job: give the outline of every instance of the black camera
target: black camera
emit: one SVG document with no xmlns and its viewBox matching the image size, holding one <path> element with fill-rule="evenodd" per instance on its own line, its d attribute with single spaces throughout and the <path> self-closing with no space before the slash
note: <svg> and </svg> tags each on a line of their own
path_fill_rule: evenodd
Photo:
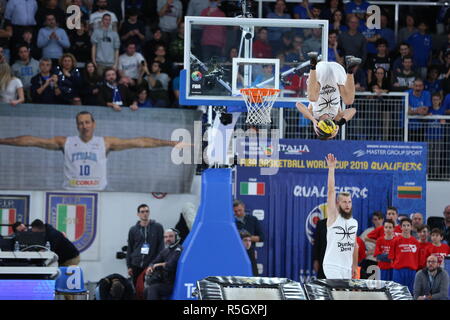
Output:
<svg viewBox="0 0 450 320">
<path fill-rule="evenodd" d="M 126 259 L 127 253 L 126 254 L 127 248 L 127 246 L 123 246 L 121 249 L 121 251 L 117 252 L 116 253 L 116 259 Z"/>
</svg>

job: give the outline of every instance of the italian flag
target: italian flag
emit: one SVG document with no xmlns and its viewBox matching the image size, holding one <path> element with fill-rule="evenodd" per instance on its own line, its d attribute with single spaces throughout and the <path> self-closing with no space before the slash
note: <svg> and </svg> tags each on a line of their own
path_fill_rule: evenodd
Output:
<svg viewBox="0 0 450 320">
<path fill-rule="evenodd" d="M 0 209 L 0 224 L 12 224 L 15 222 L 16 218 L 16 209 L 12 208 L 7 208 L 9 209 Z M 12 233 L 13 233 L 12 227 L 6 226 L 1 226 L 1 230 L 0 234 L 3 236 L 6 236 Z"/>
<path fill-rule="evenodd" d="M 243 195 L 265 195 L 265 183 L 263 182 L 240 182 L 240 194 Z"/>
<path fill-rule="evenodd" d="M 418 186 L 398 186 L 397 189 L 397 194 L 398 198 L 411 199 L 421 199 L 422 197 L 422 187 Z"/>
<path fill-rule="evenodd" d="M 57 221 L 56 225 L 58 230 L 66 234 L 67 238 L 72 241 L 76 241 L 83 235 L 85 226 L 86 211 L 86 207 L 83 205 L 63 205 L 61 204 L 57 206 Z"/>
</svg>

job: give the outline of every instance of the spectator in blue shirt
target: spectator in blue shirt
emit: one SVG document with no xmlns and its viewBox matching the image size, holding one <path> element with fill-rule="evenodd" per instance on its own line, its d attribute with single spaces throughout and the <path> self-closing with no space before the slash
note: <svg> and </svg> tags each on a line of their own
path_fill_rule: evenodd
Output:
<svg viewBox="0 0 450 320">
<path fill-rule="evenodd" d="M 375 44 L 378 39 L 381 39 L 381 29 L 369 28 L 367 25 L 370 15 L 371 14 L 366 14 L 366 18 L 362 20 L 360 20 L 360 25 L 358 29 L 359 32 L 364 35 L 367 41 L 367 53 L 370 54 L 375 54 L 377 53 L 376 46 Z"/>
<path fill-rule="evenodd" d="M 388 26 L 388 22 L 389 20 L 387 15 L 386 14 L 382 14 L 380 18 L 381 25 L 380 36 L 388 41 L 388 48 L 390 52 L 394 51 L 396 46 L 395 36 L 395 32 L 390 28 Z"/>
<path fill-rule="evenodd" d="M 443 103 L 443 110 L 444 108 L 445 115 L 450 115 L 450 93 L 446 95 Z"/>
<path fill-rule="evenodd" d="M 423 116 L 428 114 L 429 109 L 432 105 L 431 98 L 429 91 L 424 90 L 424 85 L 423 80 L 417 78 L 414 82 L 413 88 L 408 90 L 409 96 L 409 106 L 408 115 L 419 115 Z M 410 141 L 423 141 L 424 135 L 424 130 L 423 121 L 419 119 L 409 119 L 409 133 Z"/>
<path fill-rule="evenodd" d="M 284 0 L 277 0 L 274 7 L 274 11 L 269 13 L 268 12 L 267 18 L 272 19 L 291 19 L 291 15 L 288 13 L 286 13 L 286 5 Z M 267 28 L 269 32 L 268 37 L 269 41 L 273 47 L 275 47 L 279 45 L 281 40 L 282 34 L 289 31 L 291 29 L 289 28 Z"/>
<path fill-rule="evenodd" d="M 344 16 L 343 11 L 339 10 L 336 10 L 332 15 L 329 22 L 329 30 L 336 30 L 339 34 L 348 30 L 348 26 L 345 24 L 344 20 Z"/>
<path fill-rule="evenodd" d="M 57 27 L 56 22 L 56 17 L 52 14 L 48 14 L 46 17 L 46 27 L 41 28 L 38 34 L 37 43 L 38 47 L 42 49 L 42 57 L 53 59 L 54 61 L 59 59 L 63 54 L 64 49 L 68 49 L 70 46 L 70 42 L 67 33 L 61 28 Z"/>
<path fill-rule="evenodd" d="M 340 53 L 338 49 L 338 40 L 337 42 L 338 37 L 338 33 L 336 30 L 332 30 L 329 32 L 328 39 L 328 61 L 332 61 L 337 62 L 341 64 L 343 64 L 343 58 Z"/>
<path fill-rule="evenodd" d="M 420 22 L 418 26 L 418 31 L 410 36 L 407 41 L 411 46 L 414 53 L 414 63 L 418 71 L 422 78 L 426 78 L 427 67 L 431 61 L 432 55 L 432 39 L 430 35 L 426 34 L 428 27 L 425 22 Z"/>
<path fill-rule="evenodd" d="M 148 96 L 148 91 L 146 88 L 142 88 L 138 90 L 137 95 L 137 104 L 139 108 L 150 108 L 154 107 L 153 103 L 152 102 Z"/>
<path fill-rule="evenodd" d="M 425 88 L 425 90 L 428 90 L 432 95 L 435 93 L 442 95 L 442 91 L 441 80 L 437 78 L 439 78 L 439 69 L 438 67 L 434 65 L 435 66 L 430 66 L 429 70 L 428 68 L 427 78 L 424 82 Z"/>
<path fill-rule="evenodd" d="M 311 8 L 308 0 L 303 0 L 294 7 L 293 12 L 293 18 L 296 19 L 310 19 L 311 15 L 311 11 L 310 13 Z"/>
<path fill-rule="evenodd" d="M 346 15 L 351 14 L 355 14 L 357 15 L 359 19 L 364 19 L 367 9 L 370 5 L 370 3 L 366 1 L 362 0 L 353 0 L 345 4 L 345 13 Z"/>
</svg>

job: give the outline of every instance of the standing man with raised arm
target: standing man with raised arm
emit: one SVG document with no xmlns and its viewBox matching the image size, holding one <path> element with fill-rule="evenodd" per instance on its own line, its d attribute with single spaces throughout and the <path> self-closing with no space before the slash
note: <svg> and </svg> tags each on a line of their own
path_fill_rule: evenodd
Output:
<svg viewBox="0 0 450 320">
<path fill-rule="evenodd" d="M 327 279 L 350 279 L 356 277 L 358 264 L 358 254 L 356 238 L 358 226 L 357 222 L 352 216 L 352 203 L 351 194 L 343 192 L 339 193 L 336 200 L 335 183 L 335 171 L 337 160 L 333 154 L 329 154 L 326 158 L 328 169 L 327 220 L 327 245 L 323 265 L 324 272 Z"/>
</svg>

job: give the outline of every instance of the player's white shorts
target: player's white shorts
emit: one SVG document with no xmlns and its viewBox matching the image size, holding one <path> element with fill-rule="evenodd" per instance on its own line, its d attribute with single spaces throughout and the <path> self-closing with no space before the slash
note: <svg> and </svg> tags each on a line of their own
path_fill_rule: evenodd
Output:
<svg viewBox="0 0 450 320">
<path fill-rule="evenodd" d="M 333 119 L 336 117 L 340 110 L 340 102 L 341 98 L 339 89 L 339 85 L 345 85 L 347 77 L 345 69 L 339 64 L 335 62 L 320 61 L 316 67 L 316 72 L 317 80 L 320 84 L 319 97 L 318 101 L 311 102 L 313 114 L 314 118 L 319 119 L 322 115 L 327 114 Z"/>
<path fill-rule="evenodd" d="M 347 77 L 346 72 L 342 65 L 336 62 L 321 61 L 317 63 L 316 68 L 317 81 L 323 86 L 324 84 L 332 82 L 340 85 L 344 85 L 346 81 Z"/>
<path fill-rule="evenodd" d="M 337 266 L 331 265 L 323 265 L 323 267 L 324 273 L 327 279 L 352 279 L 352 269 L 342 268 Z"/>
</svg>

